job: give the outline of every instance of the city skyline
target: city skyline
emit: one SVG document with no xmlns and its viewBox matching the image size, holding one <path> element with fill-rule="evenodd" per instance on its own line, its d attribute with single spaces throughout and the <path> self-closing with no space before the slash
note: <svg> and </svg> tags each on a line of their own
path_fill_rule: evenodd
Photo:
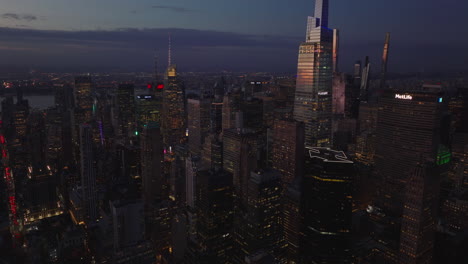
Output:
<svg viewBox="0 0 468 264">
<path fill-rule="evenodd" d="M 175 62 L 184 65 L 181 71 L 228 70 L 240 70 L 247 60 L 251 62 L 246 70 L 261 71 L 295 72 L 294 55 L 297 51 L 297 43 L 301 40 L 307 15 L 314 14 L 313 1 L 300 0 L 293 6 L 281 1 L 257 1 L 251 4 L 243 1 L 218 3 L 210 0 L 197 4 L 181 0 L 168 3 L 161 1 L 140 1 L 136 3 L 121 1 L 117 4 L 108 2 L 76 4 L 65 1 L 4 1 L 0 22 L 0 55 L 12 65 L 39 69 L 87 67 L 97 69 L 148 70 L 152 67 L 146 58 L 154 55 L 155 48 L 161 58 L 166 56 L 168 32 L 173 35 L 174 55 Z M 392 50 L 397 55 L 389 61 L 389 72 L 447 71 L 466 70 L 464 60 L 468 55 L 462 48 L 468 41 L 466 34 L 461 34 L 457 26 L 464 24 L 466 19 L 462 13 L 464 3 L 416 0 L 409 3 L 398 2 L 380 3 L 366 0 L 358 5 L 349 1 L 337 0 L 332 2 L 330 11 L 334 19 L 330 26 L 341 30 L 341 57 L 340 68 L 344 71 L 351 71 L 353 62 L 369 54 L 372 64 L 378 64 L 385 32 L 392 32 Z M 449 56 L 459 59 L 444 61 Z M 444 35 L 444 38 L 433 38 L 438 35 Z M 277 56 L 269 56 L 273 51 Z M 126 61 L 124 66 L 119 61 Z"/>
<path fill-rule="evenodd" d="M 208 0 L 196 4 L 187 0 L 94 1 L 17 0 L 19 4 L 7 3 L 0 15 L 0 205 L 0 263 L 186 264 L 415 264 L 468 263 L 468 167 L 468 72 L 453 72 L 453 66 L 464 63 L 464 53 L 453 47 L 464 45 L 467 37 L 449 24 L 463 19 L 450 0 L 441 3 L 433 0 L 393 1 L 299 0 L 292 2 L 270 0 L 219 2 Z M 415 66 L 440 71 L 433 73 L 412 71 Z M 141 16 L 141 21 L 132 20 L 130 16 Z"/>
</svg>

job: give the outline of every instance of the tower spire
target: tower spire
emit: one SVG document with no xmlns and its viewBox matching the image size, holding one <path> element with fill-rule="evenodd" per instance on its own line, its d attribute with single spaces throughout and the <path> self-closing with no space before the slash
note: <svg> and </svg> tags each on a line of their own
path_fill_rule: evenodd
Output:
<svg viewBox="0 0 468 264">
<path fill-rule="evenodd" d="M 171 51 L 171 35 L 169 32 L 168 43 L 168 66 L 169 68 L 172 64 Z"/>
<path fill-rule="evenodd" d="M 339 30 L 337 29 L 333 29 L 333 68 L 333 73 L 338 72 L 338 67 L 339 49 Z"/>
<path fill-rule="evenodd" d="M 385 82 L 387 70 L 388 60 L 389 49 L 390 41 L 390 34 L 391 33 L 387 32 L 383 51 L 382 60 L 382 67 L 380 87 L 381 89 L 385 88 Z"/>
<path fill-rule="evenodd" d="M 155 85 L 157 85 L 158 79 L 158 59 L 157 52 L 155 49 L 154 60 L 154 77 Z"/>
</svg>

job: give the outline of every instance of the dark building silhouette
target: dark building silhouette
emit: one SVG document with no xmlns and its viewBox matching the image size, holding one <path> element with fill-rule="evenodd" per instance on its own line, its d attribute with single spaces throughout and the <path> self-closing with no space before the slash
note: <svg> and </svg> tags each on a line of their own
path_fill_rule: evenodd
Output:
<svg viewBox="0 0 468 264">
<path fill-rule="evenodd" d="M 350 241 L 353 189 L 354 172 L 353 171 L 353 162 L 348 159 L 344 152 L 332 150 L 327 148 L 306 148 L 305 172 L 302 184 L 302 206 L 304 222 L 303 227 L 303 242 L 301 246 L 302 260 L 305 263 L 351 263 Z"/>
</svg>

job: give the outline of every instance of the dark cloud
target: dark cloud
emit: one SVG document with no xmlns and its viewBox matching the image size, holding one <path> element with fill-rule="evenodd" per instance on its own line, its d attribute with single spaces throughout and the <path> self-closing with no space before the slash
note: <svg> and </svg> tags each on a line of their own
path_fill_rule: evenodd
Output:
<svg viewBox="0 0 468 264">
<path fill-rule="evenodd" d="M 112 30 L 72 31 L 37 30 L 33 29 L 0 27 L 0 50 L 1 64 L 12 63 L 22 66 L 47 66 L 84 69 L 91 65 L 100 69 L 151 70 L 153 64 L 152 59 L 156 50 L 164 66 L 168 46 L 168 35 L 171 34 L 174 60 L 183 71 L 226 70 L 239 70 L 295 72 L 297 67 L 298 47 L 304 37 L 293 37 L 277 35 L 255 35 L 218 31 L 172 28 L 147 29 L 125 28 Z M 423 45 L 405 42 L 396 36 L 392 41 L 390 52 L 389 70 L 394 72 L 419 71 L 440 71 L 467 70 L 465 63 L 468 59 L 463 43 L 429 44 Z M 375 72 L 380 70 L 380 59 L 383 47 L 383 40 L 360 42 L 354 39 L 344 38 L 340 47 L 340 67 L 342 71 L 351 72 L 354 62 L 369 55 Z M 448 61 L 447 58 L 457 58 Z"/>
<path fill-rule="evenodd" d="M 38 19 L 38 17 L 34 15 L 30 14 L 23 14 L 9 13 L 5 13 L 0 16 L 5 19 L 16 20 L 20 20 L 30 22 Z"/>
<path fill-rule="evenodd" d="M 171 6 L 163 5 L 153 5 L 152 8 L 157 9 L 161 9 L 176 12 L 185 13 L 189 12 L 193 12 L 194 10 L 182 7 Z"/>
<path fill-rule="evenodd" d="M 171 28 L 151 29 L 123 28 L 114 30 L 70 31 L 42 30 L 0 27 L 0 47 L 11 53 L 7 54 L 0 49 L 0 56 L 6 55 L 9 60 L 21 65 L 28 63 L 36 65 L 70 66 L 82 66 L 86 64 L 98 66 L 103 68 L 122 67 L 128 70 L 139 70 L 151 69 L 153 55 L 155 50 L 162 59 L 167 55 L 168 35 L 171 34 L 174 59 L 183 70 L 247 69 L 258 70 L 281 68 L 291 66 L 291 70 L 295 68 L 294 63 L 297 57 L 297 45 L 301 39 L 286 36 L 254 35 L 215 31 Z M 17 51 L 24 50 L 29 52 L 12 52 L 8 47 L 15 47 Z"/>
</svg>

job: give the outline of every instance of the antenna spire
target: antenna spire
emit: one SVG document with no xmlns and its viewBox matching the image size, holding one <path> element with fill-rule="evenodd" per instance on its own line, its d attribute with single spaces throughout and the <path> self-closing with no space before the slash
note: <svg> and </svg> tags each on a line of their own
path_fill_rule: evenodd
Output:
<svg viewBox="0 0 468 264">
<path fill-rule="evenodd" d="M 169 68 L 172 64 L 171 51 L 171 35 L 169 32 L 168 43 L 168 66 Z"/>
<path fill-rule="evenodd" d="M 158 79 L 158 59 L 157 52 L 155 49 L 154 60 L 154 77 L 155 85 L 157 85 Z"/>
</svg>

